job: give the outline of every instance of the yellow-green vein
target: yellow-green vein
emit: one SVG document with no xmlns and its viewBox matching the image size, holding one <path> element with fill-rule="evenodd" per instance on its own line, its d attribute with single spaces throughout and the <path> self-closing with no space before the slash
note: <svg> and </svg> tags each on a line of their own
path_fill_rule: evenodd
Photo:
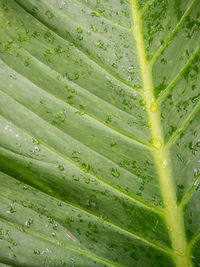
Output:
<svg viewBox="0 0 200 267">
<path fill-rule="evenodd" d="M 153 143 L 155 144 L 155 148 L 152 152 L 156 165 L 163 199 L 165 207 L 164 211 L 165 213 L 165 219 L 171 240 L 174 253 L 174 260 L 177 267 L 187 267 L 191 266 L 189 257 L 187 255 L 187 244 L 185 236 L 183 217 L 181 209 L 177 205 L 175 192 L 170 166 L 170 161 L 167 148 L 164 145 L 164 140 L 160 123 L 160 115 L 155 103 L 154 99 L 152 79 L 151 70 L 147 62 L 143 38 L 142 34 L 141 23 L 140 15 L 138 10 L 136 0 L 132 0 L 131 5 L 133 21 L 132 31 L 136 44 L 140 65 L 141 75 L 143 83 L 144 95 L 144 99 L 151 127 L 151 131 Z"/>
</svg>

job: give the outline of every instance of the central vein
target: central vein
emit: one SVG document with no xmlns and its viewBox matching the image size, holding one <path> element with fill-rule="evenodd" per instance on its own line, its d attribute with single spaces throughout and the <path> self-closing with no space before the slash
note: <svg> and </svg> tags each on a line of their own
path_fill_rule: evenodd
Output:
<svg viewBox="0 0 200 267">
<path fill-rule="evenodd" d="M 142 33 L 140 15 L 137 6 L 136 0 L 131 0 L 132 13 L 133 21 L 133 25 L 131 30 L 135 40 L 136 44 L 139 61 L 140 65 L 141 75 L 143 83 L 144 93 L 144 100 L 150 123 L 151 127 L 152 141 L 155 148 L 152 152 L 156 165 L 160 184 L 162 197 L 164 202 L 165 210 L 165 220 L 169 233 L 171 240 L 174 253 L 174 260 L 177 267 L 187 267 L 191 266 L 189 258 L 187 254 L 187 244 L 185 236 L 184 226 L 183 219 L 183 215 L 181 210 L 177 204 L 173 181 L 171 172 L 169 156 L 168 153 L 167 148 L 164 147 L 164 140 L 161 128 L 160 121 L 160 116 L 159 112 L 156 107 L 154 99 L 151 70 L 149 68 L 147 62 Z"/>
</svg>

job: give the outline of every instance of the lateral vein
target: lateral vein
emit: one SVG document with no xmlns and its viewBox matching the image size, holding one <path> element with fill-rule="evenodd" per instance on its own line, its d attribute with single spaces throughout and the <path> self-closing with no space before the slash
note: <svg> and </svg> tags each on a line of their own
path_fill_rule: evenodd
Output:
<svg viewBox="0 0 200 267">
<path fill-rule="evenodd" d="M 164 43 L 157 51 L 149 63 L 152 66 L 155 62 L 165 49 L 170 41 L 181 26 L 185 20 L 193 6 L 196 1 L 197 0 L 193 0 L 181 18 L 179 22 L 169 35 Z"/>
</svg>

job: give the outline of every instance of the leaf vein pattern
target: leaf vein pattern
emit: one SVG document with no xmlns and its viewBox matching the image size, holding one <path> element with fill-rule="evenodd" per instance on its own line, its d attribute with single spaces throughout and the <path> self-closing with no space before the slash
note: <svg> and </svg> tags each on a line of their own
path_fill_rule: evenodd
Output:
<svg viewBox="0 0 200 267">
<path fill-rule="evenodd" d="M 83 144 L 83 143 L 72 136 L 70 134 L 66 133 L 62 130 L 56 126 L 51 124 L 46 120 L 41 117 L 36 113 L 26 107 L 23 103 L 19 102 L 15 99 L 13 98 L 9 95 L 2 91 L 1 92 L 6 95 L 14 101 L 24 107 L 24 109 L 27 109 L 41 120 L 46 122 L 47 124 L 60 131 L 62 134 L 70 136 L 72 138 L 78 142 Z M 97 151 L 92 148 L 88 146 L 88 148 L 101 156 L 107 160 L 108 160 L 116 165 L 120 168 L 124 170 L 132 175 L 133 175 L 137 178 L 136 174 L 133 172 L 132 172 L 126 168 L 125 167 L 121 167 L 118 163 L 112 160 L 98 151 Z M 144 202 L 145 203 L 144 205 L 148 206 L 148 203 Z M 160 210 L 153 206 L 155 210 Z M 123 193 L 126 194 L 128 197 L 128 194 L 127 193 Z M 91 175 L 95 175 L 93 174 L 91 173 Z M 136 202 L 136 198 L 134 198 L 135 200 Z M 102 180 L 102 181 L 106 182 L 103 180 Z M 140 178 L 139 175 L 138 177 Z M 130 195 L 129 197 L 131 197 Z"/>
<path fill-rule="evenodd" d="M 193 0 L 183 15 L 179 22 L 176 26 L 172 31 L 170 35 L 168 36 L 166 40 L 163 44 L 157 51 L 154 55 L 150 62 L 149 63 L 150 66 L 152 66 L 162 53 L 165 49 L 170 41 L 181 26 L 185 20 L 187 16 L 192 8 L 194 4 L 197 0 Z"/>
<path fill-rule="evenodd" d="M 184 198 L 182 200 L 179 205 L 180 205 L 183 210 L 185 206 L 188 202 L 192 196 L 197 187 L 198 183 L 199 185 L 200 179 L 200 174 L 194 181 L 191 187 L 188 191 Z"/>
<path fill-rule="evenodd" d="M 129 194 L 124 192 L 120 189 L 107 182 L 102 178 L 90 172 L 88 172 L 90 175 L 98 180 L 102 183 L 111 188 L 112 190 L 117 192 L 117 193 L 122 195 L 126 197 L 132 201 L 138 204 L 147 209 L 149 209 L 153 211 L 162 215 L 163 214 L 161 209 L 150 204 L 146 202 L 136 198 Z M 77 164 L 75 164 L 75 162 L 64 156 L 49 145 L 38 139 L 43 146 L 48 150 L 53 153 L 60 158 L 79 169 L 82 171 L 85 171 Z M 33 138 L 34 136 L 33 137 L 30 133 L 23 129 L 19 127 L 12 121 L 11 121 L 14 125 L 25 133 Z M 1 117 L 2 117 L 9 121 L 8 119 L 1 115 Z M 40 117 L 36 115 L 38 117 L 41 119 Z M 59 128 L 58 130 L 60 130 Z"/>
<path fill-rule="evenodd" d="M 194 108 L 192 112 L 185 121 L 179 129 L 177 130 L 176 131 L 173 135 L 168 141 L 165 145 L 167 147 L 168 145 L 168 147 L 172 145 L 178 138 L 181 134 L 187 127 L 194 117 L 199 110 L 200 108 L 200 103 L 198 103 Z"/>
<path fill-rule="evenodd" d="M 141 236 L 136 233 L 131 232 L 126 229 L 125 229 L 110 221 L 108 221 L 105 219 L 100 218 L 99 216 L 95 214 L 90 211 L 86 210 L 82 207 L 76 205 L 76 204 L 66 201 L 64 201 L 60 199 L 55 196 L 51 196 L 51 198 L 58 200 L 66 205 L 67 205 L 80 211 L 81 212 L 93 217 L 104 222 L 105 223 L 109 226 L 110 226 L 130 236 L 135 239 L 138 239 L 147 244 L 150 246 L 157 248 L 159 250 L 164 252 L 168 254 L 171 254 L 171 250 L 168 248 L 154 242 Z M 39 189 L 40 192 L 44 194 L 49 196 L 49 194 L 48 194 L 41 189 Z M 30 186 L 38 190 L 38 188 L 33 185 Z M 12 176 L 12 178 L 13 178 L 18 181 L 18 179 Z M 7 175 L 6 172 L 5 174 Z"/>
<path fill-rule="evenodd" d="M 192 248 L 199 239 L 200 237 L 200 230 L 191 240 L 188 245 L 188 248 L 191 252 Z"/>
<path fill-rule="evenodd" d="M 193 61 L 198 54 L 200 50 L 200 47 L 198 47 L 192 56 L 191 56 L 183 67 L 174 79 L 169 85 L 169 86 L 162 91 L 161 95 L 157 98 L 156 102 L 157 102 L 159 106 L 163 100 L 164 100 L 166 96 L 173 88 L 177 83 L 183 76 L 186 70 L 193 62 Z"/>
<path fill-rule="evenodd" d="M 102 17 L 107 21 L 110 23 L 114 24 L 116 26 L 125 30 L 131 31 L 129 30 L 131 29 L 123 25 L 118 22 L 112 20 L 105 16 L 101 13 L 99 13 L 101 16 Z M 79 0 L 74 0 L 79 3 L 83 6 L 92 11 L 95 11 L 89 7 L 90 6 L 86 4 Z"/>
<path fill-rule="evenodd" d="M 86 115 L 97 122 L 101 124 L 105 127 L 119 134 L 125 138 L 127 138 L 131 140 L 139 145 L 146 147 L 148 149 L 152 149 L 152 146 L 147 143 L 146 143 L 141 140 L 134 137 L 128 135 L 115 128 L 110 126 L 103 121 L 86 112 L 84 112 L 85 114 Z M 80 112 L 83 111 L 79 109 L 73 105 L 65 101 L 51 93 L 47 90 L 38 86 L 29 79 L 26 77 L 22 75 L 14 69 L 9 66 L 9 68 L 13 69 L 15 72 L 22 76 L 39 89 L 43 91 L 47 94 L 62 102 L 68 106 L 69 106 L 78 111 Z M 29 54 L 46 67 L 57 73 L 59 73 L 42 62 L 40 61 L 27 51 Z M 125 112 L 124 111 L 106 101 L 105 102 L 119 110 L 123 112 Z M 77 84 L 73 82 L 73 84 L 75 84 L 80 87 L 83 91 L 87 91 L 90 94 L 85 88 L 81 87 Z M 103 101 L 104 101 L 103 99 L 97 96 L 97 97 Z M 131 116 L 128 112 L 127 114 L 130 116 Z M 91 94 L 95 96 L 97 95 Z"/>
<path fill-rule="evenodd" d="M 134 87 L 122 80 L 107 69 L 101 64 L 90 56 L 82 49 L 78 47 L 75 43 L 73 43 L 74 47 L 84 55 L 92 62 L 97 65 L 103 70 L 106 72 L 117 81 L 121 84 L 122 84 L 137 91 L 138 94 L 142 94 L 141 93 L 138 89 Z M 57 32 L 53 29 L 49 27 L 42 21 L 38 18 L 34 16 L 22 5 L 16 0 L 14 1 L 31 16 L 33 17 L 47 28 L 56 35 L 62 39 L 68 42 L 70 42 L 67 38 L 63 36 L 59 33 Z"/>
<path fill-rule="evenodd" d="M 58 246 L 68 248 L 68 249 L 77 253 L 96 260 L 99 262 L 106 264 L 108 264 L 110 266 L 120 267 L 120 265 L 117 265 L 110 262 L 102 258 L 100 258 L 93 254 L 89 254 L 89 253 L 83 250 L 79 249 L 77 249 L 67 244 L 63 245 L 60 242 L 53 239 L 47 237 L 40 233 L 40 234 L 27 228 L 23 230 L 25 231 L 25 232 L 39 239 L 41 239 L 57 245 Z M 0 221 L 5 222 L 13 226 L 17 229 L 18 228 L 18 224 L 11 222 L 5 219 L 0 216 Z"/>
</svg>

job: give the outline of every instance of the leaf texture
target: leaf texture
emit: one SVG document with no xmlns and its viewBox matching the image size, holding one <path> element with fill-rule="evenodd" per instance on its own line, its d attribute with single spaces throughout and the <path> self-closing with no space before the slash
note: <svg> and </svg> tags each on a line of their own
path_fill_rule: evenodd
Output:
<svg viewBox="0 0 200 267">
<path fill-rule="evenodd" d="M 199 0 L 157 0 L 21 0 L 0 0 L 0 125 L 1 129 L 0 148 L 0 265 L 5 266 L 85 266 L 183 267 L 200 266 L 200 99 L 200 56 L 199 52 L 200 8 Z"/>
</svg>

